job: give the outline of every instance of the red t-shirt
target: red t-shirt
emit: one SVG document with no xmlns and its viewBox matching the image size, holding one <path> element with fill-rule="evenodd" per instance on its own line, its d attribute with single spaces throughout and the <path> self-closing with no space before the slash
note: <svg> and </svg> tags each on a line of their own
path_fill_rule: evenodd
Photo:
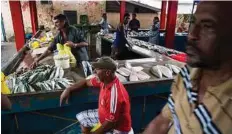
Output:
<svg viewBox="0 0 232 134">
<path fill-rule="evenodd" d="M 120 131 L 129 132 L 131 129 L 131 124 L 130 105 L 129 96 L 126 90 L 123 85 L 118 79 L 117 77 L 110 83 L 108 85 L 104 86 L 104 83 L 100 82 L 97 77 L 95 77 L 90 80 L 92 84 L 92 86 L 96 87 L 100 87 L 100 92 L 98 105 L 98 109 L 99 119 L 101 124 L 105 122 L 106 121 L 117 122 L 116 128 L 113 128 Z"/>
</svg>

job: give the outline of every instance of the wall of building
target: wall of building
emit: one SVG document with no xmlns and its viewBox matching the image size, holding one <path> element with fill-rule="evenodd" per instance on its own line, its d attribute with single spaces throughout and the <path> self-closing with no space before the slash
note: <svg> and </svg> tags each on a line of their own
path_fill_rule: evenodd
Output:
<svg viewBox="0 0 232 134">
<path fill-rule="evenodd" d="M 151 13 L 138 13 L 137 16 L 137 18 L 140 22 L 140 27 L 143 29 L 149 29 L 152 24 L 153 19 L 156 15 L 157 17 L 157 14 Z M 118 13 L 107 13 L 108 23 L 112 25 L 112 26 L 116 28 L 119 23 L 120 19 L 120 14 Z M 130 18 L 132 18 L 132 14 L 130 14 Z"/>
<path fill-rule="evenodd" d="M 10 10 L 9 3 L 8 1 L 1 1 L 1 12 L 3 20 L 5 30 L 6 36 L 7 40 L 8 39 L 13 36 L 14 36 L 14 32 L 13 27 L 11 14 Z"/>
<path fill-rule="evenodd" d="M 99 22 L 101 18 L 102 13 L 105 12 L 105 1 L 88 1 L 90 2 L 82 1 L 67 1 L 69 2 L 61 1 L 57 1 L 53 0 L 52 2 L 53 4 L 52 5 L 46 4 L 45 5 L 40 3 L 40 1 L 36 1 L 37 8 L 38 24 L 39 25 L 44 25 L 45 27 L 54 28 L 53 19 L 54 16 L 58 14 L 63 13 L 63 10 L 68 10 L 77 11 L 77 21 L 79 24 L 79 16 L 82 15 L 88 15 L 90 23 Z M 15 35 L 14 34 L 11 15 L 8 1 L 1 1 L 1 7 L 2 7 L 1 11 L 3 16 L 3 19 L 5 26 L 7 40 L 8 39 Z M 27 1 L 21 1 L 22 12 L 24 24 L 25 32 L 28 33 L 32 31 L 31 26 L 31 20 L 30 15 L 29 2 Z"/>
</svg>

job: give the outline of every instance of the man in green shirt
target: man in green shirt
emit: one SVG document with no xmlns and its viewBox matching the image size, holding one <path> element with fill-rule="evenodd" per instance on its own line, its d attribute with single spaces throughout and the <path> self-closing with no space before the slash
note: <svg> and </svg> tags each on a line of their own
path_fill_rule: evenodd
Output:
<svg viewBox="0 0 232 134">
<path fill-rule="evenodd" d="M 54 20 L 55 26 L 57 27 L 59 31 L 58 35 L 54 38 L 54 40 L 45 52 L 37 59 L 32 63 L 31 68 L 33 68 L 37 66 L 38 62 L 50 54 L 55 50 L 57 49 L 56 46 L 57 43 L 64 44 L 66 44 L 71 47 L 71 51 L 72 53 L 75 57 L 77 61 L 77 63 L 82 64 L 83 68 L 91 68 L 88 66 L 90 66 L 88 62 L 87 62 L 89 59 L 88 55 L 87 50 L 88 43 L 85 40 L 82 33 L 74 27 L 69 25 L 68 20 L 66 16 L 62 14 L 60 14 L 56 16 L 55 15 Z"/>
</svg>

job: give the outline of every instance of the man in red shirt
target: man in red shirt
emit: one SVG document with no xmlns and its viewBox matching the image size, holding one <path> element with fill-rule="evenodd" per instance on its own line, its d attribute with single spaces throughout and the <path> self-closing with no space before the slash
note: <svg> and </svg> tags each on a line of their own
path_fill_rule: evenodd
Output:
<svg viewBox="0 0 232 134">
<path fill-rule="evenodd" d="M 84 111 L 76 115 L 77 118 L 81 125 L 83 133 L 88 133 L 101 134 L 105 133 L 122 134 L 133 134 L 133 129 L 132 131 L 131 124 L 130 105 L 129 96 L 126 90 L 123 85 L 115 75 L 115 72 L 117 68 L 115 61 L 108 57 L 102 57 L 96 62 L 92 64 L 95 69 L 96 77 L 92 78 L 89 80 L 84 80 L 79 82 L 64 90 L 60 97 L 60 105 L 65 99 L 67 104 L 71 91 L 76 91 L 86 85 L 89 86 L 100 87 L 100 92 L 98 105 L 98 109 Z M 91 129 L 99 123 L 100 123 L 100 127 L 96 130 L 94 132 L 90 132 Z"/>
</svg>

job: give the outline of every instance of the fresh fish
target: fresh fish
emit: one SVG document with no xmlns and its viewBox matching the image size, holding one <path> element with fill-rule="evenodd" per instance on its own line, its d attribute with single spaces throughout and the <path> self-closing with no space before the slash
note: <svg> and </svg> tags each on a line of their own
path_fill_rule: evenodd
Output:
<svg viewBox="0 0 232 134">
<path fill-rule="evenodd" d="M 60 68 L 59 72 L 60 70 L 59 74 L 59 78 L 63 78 L 64 74 L 64 72 L 63 68 Z"/>
<path fill-rule="evenodd" d="M 146 80 L 150 79 L 150 76 L 146 73 L 142 71 L 138 71 L 137 74 L 138 79 L 141 80 Z"/>
<path fill-rule="evenodd" d="M 53 78 L 58 78 L 59 76 L 60 71 L 60 67 L 57 67 L 56 70 L 55 77 Z"/>
<path fill-rule="evenodd" d="M 51 74 L 50 75 L 49 79 L 53 79 L 55 75 L 56 71 L 57 70 L 53 70 Z"/>
<path fill-rule="evenodd" d="M 177 74 L 181 71 L 181 68 L 177 66 L 173 65 L 171 65 L 171 67 L 174 73 Z"/>
<path fill-rule="evenodd" d="M 172 73 L 174 72 L 172 68 L 171 64 L 165 64 L 165 66 L 169 68 Z"/>
<path fill-rule="evenodd" d="M 123 71 L 119 69 L 117 69 L 117 72 L 122 75 L 126 77 L 130 76 Z"/>
<path fill-rule="evenodd" d="M 130 70 L 124 67 L 120 67 L 122 68 L 120 68 L 118 69 L 122 71 L 129 76 L 131 72 Z"/>
<path fill-rule="evenodd" d="M 139 81 L 139 79 L 135 72 L 132 72 L 129 77 L 129 80 L 132 81 Z"/>
<path fill-rule="evenodd" d="M 159 67 L 157 66 L 153 66 L 151 69 L 151 73 L 155 75 L 156 77 L 161 78 L 162 78 L 162 73 Z"/>
<path fill-rule="evenodd" d="M 169 68 L 165 67 L 167 66 L 157 65 L 160 70 L 165 77 L 169 78 L 173 78 L 172 72 Z"/>
<path fill-rule="evenodd" d="M 123 76 L 117 73 L 115 73 L 116 77 L 118 78 L 120 82 L 127 82 L 127 79 Z"/>
</svg>

